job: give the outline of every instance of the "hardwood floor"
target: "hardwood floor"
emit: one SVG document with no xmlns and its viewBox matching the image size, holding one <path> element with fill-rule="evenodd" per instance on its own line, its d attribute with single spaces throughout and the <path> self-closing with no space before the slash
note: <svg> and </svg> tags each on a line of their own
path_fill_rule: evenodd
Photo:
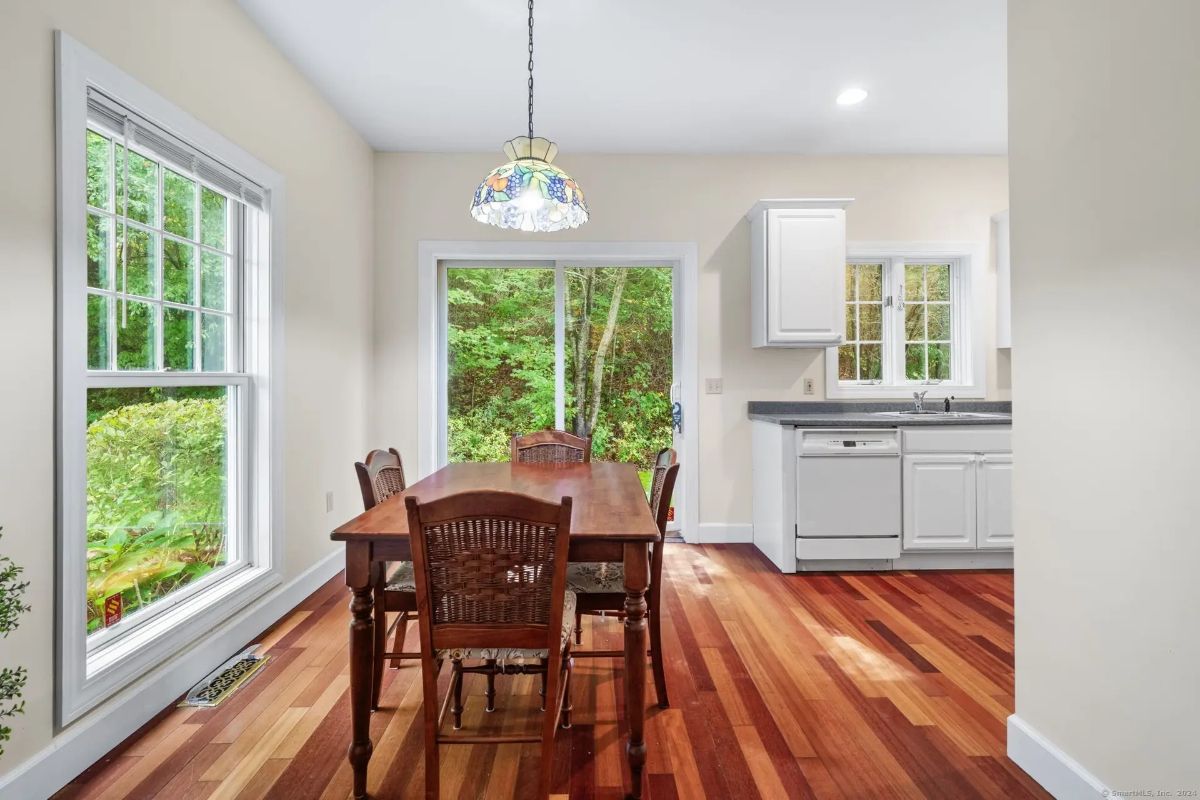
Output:
<svg viewBox="0 0 1200 800">
<path fill-rule="evenodd" d="M 781 575 L 749 545 L 674 546 L 667 551 L 663 631 L 672 708 L 649 710 L 645 732 L 649 749 L 645 796 L 654 800 L 709 798 L 1009 798 L 1049 796 L 1004 756 L 1005 719 L 1013 708 L 1013 576 L 1001 572 Z M 350 793 L 347 649 L 348 599 L 339 578 L 314 594 L 263 638 L 275 658 L 253 681 L 219 709 L 169 709 L 61 791 L 57 798 L 162 798 L 166 800 L 213 798 L 345 799 Z M 578 659 L 574 689 L 574 727 L 559 732 L 556 789 L 562 797 L 617 800 L 628 783 L 623 747 L 621 677 L 616 660 Z M 373 718 L 370 792 L 377 798 L 418 798 L 423 786 L 419 669 L 386 670 L 381 709 Z M 532 798 L 537 786 L 537 745 L 457 745 L 442 750 L 442 798 Z M 500 678 L 496 713 L 484 713 L 483 678 L 468 684 L 464 727 L 506 732 L 537 723 L 535 678 Z M 621 626 L 614 620 L 587 619 L 584 646 L 621 647 Z"/>
</svg>

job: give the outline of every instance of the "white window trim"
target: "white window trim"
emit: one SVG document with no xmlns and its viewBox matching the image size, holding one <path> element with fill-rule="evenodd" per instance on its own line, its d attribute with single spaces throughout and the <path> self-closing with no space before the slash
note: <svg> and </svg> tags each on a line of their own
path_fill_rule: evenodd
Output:
<svg viewBox="0 0 1200 800">
<path fill-rule="evenodd" d="M 697 292 L 698 288 L 698 251 L 694 242 L 621 242 L 436 241 L 421 240 L 418 244 L 418 476 L 428 475 L 445 462 L 445 426 L 438 422 L 445 419 L 446 399 L 446 311 L 443 262 L 468 260 L 479 266 L 607 266 L 624 265 L 673 266 L 678 388 L 673 399 L 683 407 L 683 432 L 678 438 L 683 477 L 675 503 L 684 536 L 696 541 L 699 534 L 699 441 Z"/>
<path fill-rule="evenodd" d="M 274 389 L 273 372 L 283 365 L 282 283 L 284 187 L 282 176 L 59 30 L 56 34 L 57 254 L 57 514 L 56 725 L 66 726 L 134 680 L 202 640 L 205 635 L 281 583 L 282 432 L 282 394 Z M 242 501 L 249 534 L 243 567 L 217 576 L 190 591 L 184 591 L 141 625 L 89 655 L 84 611 L 86 604 L 86 511 L 85 414 L 86 314 L 82 313 L 86 288 L 86 173 L 87 87 L 97 87 L 267 190 L 264 221 L 243 231 L 244 290 L 243 333 L 246 338 L 243 369 L 249 376 L 214 373 L 212 382 L 239 384 L 239 401 L 245 404 L 242 449 L 249 459 L 242 468 L 254 476 Z M 178 381 L 195 383 L 195 376 L 180 375 Z"/>
<path fill-rule="evenodd" d="M 896 259 L 918 262 L 953 260 L 960 264 L 953 291 L 957 312 L 954 323 L 957 346 L 964 358 L 961 371 L 964 379 L 955 382 L 888 384 L 841 384 L 838 379 L 838 355 L 836 347 L 827 349 L 825 355 L 826 377 L 826 397 L 830 399 L 910 399 L 914 391 L 927 391 L 927 397 L 933 399 L 951 396 L 968 399 L 986 398 L 986 357 L 982 327 L 984 319 L 983 272 L 986 268 L 987 244 L 978 242 L 847 242 L 847 262 Z"/>
</svg>

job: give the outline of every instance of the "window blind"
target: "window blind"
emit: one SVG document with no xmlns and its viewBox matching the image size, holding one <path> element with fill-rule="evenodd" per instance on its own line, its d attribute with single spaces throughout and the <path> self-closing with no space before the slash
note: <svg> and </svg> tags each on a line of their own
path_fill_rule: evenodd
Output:
<svg viewBox="0 0 1200 800">
<path fill-rule="evenodd" d="M 88 87 L 87 119 L 125 139 L 229 197 L 259 210 L 265 210 L 265 190 L 238 172 L 214 159 L 94 88 Z"/>
</svg>

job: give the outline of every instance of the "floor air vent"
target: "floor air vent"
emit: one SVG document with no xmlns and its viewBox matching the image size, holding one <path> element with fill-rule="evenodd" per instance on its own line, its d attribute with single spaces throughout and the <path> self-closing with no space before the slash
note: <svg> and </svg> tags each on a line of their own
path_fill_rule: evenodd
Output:
<svg viewBox="0 0 1200 800">
<path fill-rule="evenodd" d="M 216 707 L 231 696 L 257 673 L 270 660 L 270 655 L 257 655 L 258 645 L 254 645 L 222 664 L 188 692 L 180 707 Z"/>
</svg>

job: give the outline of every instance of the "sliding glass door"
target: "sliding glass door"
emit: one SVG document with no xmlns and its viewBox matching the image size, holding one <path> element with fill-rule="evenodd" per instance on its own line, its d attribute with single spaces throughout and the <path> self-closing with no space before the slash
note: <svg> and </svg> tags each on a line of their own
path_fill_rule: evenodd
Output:
<svg viewBox="0 0 1200 800">
<path fill-rule="evenodd" d="M 593 438 L 593 459 L 636 463 L 646 479 L 658 450 L 675 445 L 671 411 L 675 389 L 674 272 L 672 266 L 601 266 L 547 262 L 509 265 L 448 262 L 442 264 L 445 293 L 445 364 L 446 386 L 444 462 L 507 460 L 511 435 L 554 427 Z"/>
</svg>

